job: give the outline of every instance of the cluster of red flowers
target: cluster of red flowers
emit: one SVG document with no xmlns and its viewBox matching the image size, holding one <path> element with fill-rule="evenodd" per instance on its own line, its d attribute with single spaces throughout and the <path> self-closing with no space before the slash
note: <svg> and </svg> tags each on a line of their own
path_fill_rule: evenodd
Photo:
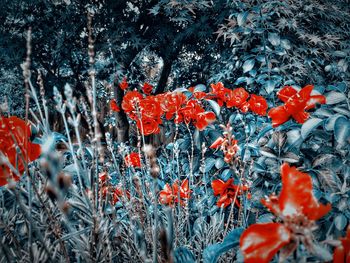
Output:
<svg viewBox="0 0 350 263">
<path fill-rule="evenodd" d="M 309 113 L 305 112 L 307 110 L 315 108 L 316 104 L 322 104 L 326 103 L 326 98 L 322 95 L 310 95 L 314 87 L 313 85 L 307 85 L 299 91 L 290 86 L 286 86 L 279 91 L 277 95 L 285 104 L 271 109 L 268 114 L 272 121 L 273 127 L 276 127 L 286 122 L 292 118 L 299 123 L 304 123 L 309 117 Z"/>
<path fill-rule="evenodd" d="M 32 143 L 29 139 L 31 135 L 31 129 L 29 124 L 15 116 L 9 117 L 0 117 L 0 151 L 8 160 L 11 165 L 17 170 L 19 175 L 23 174 L 25 170 L 25 166 L 26 162 L 30 162 L 35 160 L 39 157 L 41 153 L 41 149 L 40 145 Z M 6 163 L 0 163 L 0 186 L 6 185 L 9 179 L 17 181 L 19 180 L 19 176 L 15 174 Z"/>
<path fill-rule="evenodd" d="M 234 107 L 238 108 L 243 112 L 247 112 L 250 110 L 255 113 L 262 116 L 266 115 L 266 113 L 268 106 L 266 101 L 264 97 L 258 95 L 252 94 L 251 95 L 243 88 L 237 88 L 233 90 L 224 87 L 223 83 L 219 82 L 215 84 L 211 84 L 212 91 L 211 96 L 216 99 L 219 105 L 223 106 L 225 102 L 227 108 L 231 108 Z"/>
<path fill-rule="evenodd" d="M 171 206 L 175 204 L 176 203 L 180 202 L 181 206 L 185 204 L 186 200 L 190 198 L 190 194 L 191 192 L 189 188 L 189 183 L 188 179 L 184 179 L 186 180 L 183 180 L 179 188 L 179 184 L 176 180 L 171 187 L 168 183 L 164 186 L 163 190 L 160 191 L 159 196 L 159 200 L 161 204 L 171 205 Z"/>
<path fill-rule="evenodd" d="M 327 214 L 331 208 L 330 204 L 324 205 L 319 203 L 313 194 L 312 179 L 308 174 L 298 171 L 295 167 L 291 167 L 287 164 L 283 164 L 281 168 L 282 185 L 282 189 L 279 196 L 273 195 L 266 199 L 262 200 L 263 205 L 267 207 L 271 212 L 282 220 L 282 223 L 265 223 L 252 225 L 245 230 L 241 236 L 240 241 L 240 247 L 244 256 L 245 262 L 262 262 L 270 262 L 276 253 L 280 250 L 284 248 L 283 255 L 288 256 L 298 247 L 299 243 L 303 243 L 308 250 L 313 251 L 313 239 L 310 230 L 315 229 L 315 221 Z"/>
<path fill-rule="evenodd" d="M 169 92 L 156 95 L 150 95 L 154 87 L 148 83 L 144 83 L 142 88 L 143 94 L 135 90 L 126 92 L 122 102 L 121 107 L 117 104 L 115 100 L 111 100 L 110 107 L 113 111 L 119 112 L 122 108 L 129 117 L 131 119 L 135 121 L 138 128 L 142 134 L 147 135 L 159 133 L 160 129 L 158 125 L 162 124 L 162 118 L 164 115 L 167 120 L 173 119 L 176 124 L 184 122 L 187 124 L 192 123 L 199 130 L 204 130 L 208 125 L 216 120 L 214 112 L 205 110 L 204 105 L 204 100 L 216 100 L 221 107 L 225 103 L 228 108 L 236 107 L 245 113 L 249 110 L 260 115 L 266 115 L 267 103 L 263 97 L 248 93 L 244 88 L 240 88 L 232 90 L 225 88 L 221 82 L 211 85 L 212 91 L 208 93 L 200 91 L 196 91 L 192 86 L 189 90 L 193 94 L 189 98 L 184 94 L 180 92 Z M 120 85 L 121 89 L 125 90 L 129 87 L 125 77 Z"/>
<path fill-rule="evenodd" d="M 215 180 L 213 180 L 211 184 L 214 192 L 215 197 L 216 196 L 220 196 L 217 202 L 217 206 L 226 208 L 228 206 L 233 202 L 235 203 L 237 207 L 240 207 L 240 202 L 239 204 L 238 196 L 242 195 L 244 191 L 248 191 L 249 187 L 245 185 L 242 186 L 233 184 L 233 179 L 231 178 L 225 182 L 219 179 Z"/>
<path fill-rule="evenodd" d="M 121 186 L 115 186 L 109 185 L 110 176 L 109 176 L 107 172 L 103 172 L 99 174 L 99 180 L 100 190 L 102 197 L 102 198 L 106 199 L 108 195 L 110 198 L 109 202 L 110 201 L 112 205 L 114 205 L 118 202 L 120 198 L 124 196 L 130 199 L 130 195 L 129 191 L 127 191 L 123 190 Z"/>
</svg>

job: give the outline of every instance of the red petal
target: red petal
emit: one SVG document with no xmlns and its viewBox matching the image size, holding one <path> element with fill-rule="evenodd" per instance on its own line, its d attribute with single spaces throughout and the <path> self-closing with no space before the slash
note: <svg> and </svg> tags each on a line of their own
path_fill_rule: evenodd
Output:
<svg viewBox="0 0 350 263">
<path fill-rule="evenodd" d="M 313 85 L 308 85 L 306 86 L 299 91 L 298 94 L 300 97 L 306 100 L 309 100 L 311 95 L 311 93 L 314 87 Z"/>
<path fill-rule="evenodd" d="M 220 147 L 225 140 L 223 137 L 218 137 L 213 143 L 210 147 L 212 149 L 216 149 Z"/>
<path fill-rule="evenodd" d="M 301 124 L 302 124 L 309 118 L 310 114 L 304 111 L 301 111 L 294 113 L 292 116 L 295 121 Z"/>
<path fill-rule="evenodd" d="M 289 98 L 290 98 L 296 94 L 297 94 L 297 89 L 296 91 L 293 87 L 289 86 L 286 86 L 280 90 L 277 94 L 279 99 L 284 102 L 287 102 Z"/>
<path fill-rule="evenodd" d="M 320 204 L 317 200 L 313 194 L 312 179 L 308 174 L 298 171 L 295 167 L 291 167 L 287 164 L 283 164 L 281 168 L 282 184 L 282 188 L 281 192 L 279 196 L 279 204 L 281 212 L 285 216 L 291 216 L 296 214 L 301 213 L 307 217 L 311 220 L 317 220 L 322 217 L 329 212 L 331 208 L 330 204 L 326 205 Z"/>
<path fill-rule="evenodd" d="M 333 263 L 342 263 L 346 262 L 345 259 L 345 252 L 343 247 L 341 246 L 336 248 L 335 248 L 333 256 Z"/>
<path fill-rule="evenodd" d="M 243 254 L 245 263 L 265 263 L 270 262 L 278 251 L 279 250 L 290 242 L 291 234 L 287 228 L 282 225 L 278 223 L 266 223 L 262 224 L 256 224 L 252 225 L 245 230 L 241 236 L 240 241 L 240 247 Z"/>
<path fill-rule="evenodd" d="M 220 195 L 227 189 L 227 186 L 225 182 L 219 179 L 215 180 L 213 180 L 211 184 L 212 188 L 213 188 L 214 194 L 215 196 Z"/>
<path fill-rule="evenodd" d="M 276 127 L 288 121 L 290 117 L 290 115 L 286 110 L 284 106 L 283 105 L 275 108 L 273 108 L 269 111 L 268 116 L 272 119 L 272 123 L 273 127 Z"/>
</svg>

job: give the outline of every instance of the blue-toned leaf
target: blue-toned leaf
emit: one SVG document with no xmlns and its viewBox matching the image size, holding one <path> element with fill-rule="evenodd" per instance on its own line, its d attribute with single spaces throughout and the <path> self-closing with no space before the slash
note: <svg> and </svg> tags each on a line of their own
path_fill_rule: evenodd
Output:
<svg viewBox="0 0 350 263">
<path fill-rule="evenodd" d="M 269 33 L 268 35 L 268 39 L 270 43 L 274 46 L 278 46 L 280 43 L 280 36 L 276 33 Z"/>
<path fill-rule="evenodd" d="M 326 99 L 326 104 L 331 105 L 339 103 L 347 99 L 344 93 L 332 91 L 325 95 Z"/>
<path fill-rule="evenodd" d="M 216 101 L 212 100 L 206 100 L 209 104 L 213 110 L 216 115 L 219 116 L 220 114 L 220 109 L 221 109 L 219 105 Z"/>
<path fill-rule="evenodd" d="M 301 130 L 301 135 L 303 139 L 307 138 L 307 136 L 323 122 L 323 120 L 318 118 L 313 118 L 308 120 L 302 125 Z"/>
<path fill-rule="evenodd" d="M 253 69 L 253 68 L 255 64 L 255 60 L 253 59 L 248 59 L 250 60 L 245 61 L 243 65 L 243 71 L 244 73 L 248 72 Z"/>
<path fill-rule="evenodd" d="M 178 247 L 174 252 L 174 263 L 195 263 L 195 258 L 192 252 L 188 249 L 184 247 Z"/>
<path fill-rule="evenodd" d="M 209 245 L 205 250 L 204 248 L 203 257 L 203 262 L 206 263 L 215 263 L 222 254 L 233 248 L 239 244 L 239 240 L 241 235 L 243 231 L 243 228 L 239 228 L 232 230 L 225 238 L 222 243 L 216 243 L 218 244 Z"/>
<path fill-rule="evenodd" d="M 347 143 L 349 143 L 350 137 L 350 122 L 347 118 L 343 117 L 341 117 L 337 119 L 334 125 L 334 132 L 335 138 L 340 145 L 344 145 Z"/>
</svg>

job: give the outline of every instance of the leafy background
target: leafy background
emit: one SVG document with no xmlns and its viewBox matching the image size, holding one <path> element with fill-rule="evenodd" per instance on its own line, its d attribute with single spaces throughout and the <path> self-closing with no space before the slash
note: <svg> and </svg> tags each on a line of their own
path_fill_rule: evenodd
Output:
<svg viewBox="0 0 350 263">
<path fill-rule="evenodd" d="M 260 203 L 261 198 L 280 189 L 279 167 L 284 162 L 289 162 L 312 175 L 316 195 L 323 202 L 332 203 L 332 212 L 318 222 L 317 240 L 337 238 L 343 234 L 350 220 L 349 199 L 350 162 L 349 153 L 350 123 L 349 63 L 350 59 L 350 6 L 348 1 L 314 0 L 262 1 L 173 1 L 111 1 L 35 0 L 29 1 L 5 0 L 0 2 L 0 60 L 1 84 L 0 97 L 3 111 L 24 117 L 24 91 L 21 64 L 26 57 L 26 29 L 32 27 L 32 80 L 38 92 L 41 86 L 35 82 L 40 71 L 44 84 L 41 95 L 50 106 L 49 120 L 51 132 L 42 138 L 53 152 L 69 135 L 54 108 L 55 86 L 65 101 L 70 99 L 64 88 L 67 82 L 78 101 L 79 112 L 84 112 L 84 100 L 88 101 L 87 85 L 89 73 L 87 12 L 93 13 L 93 30 L 97 79 L 99 127 L 104 135 L 107 131 L 112 138 L 104 137 L 103 141 L 110 149 L 106 163 L 97 169 L 108 170 L 115 185 L 124 177 L 142 181 L 144 196 L 111 207 L 107 204 L 101 205 L 99 213 L 75 186 L 63 192 L 51 202 L 46 191 L 36 194 L 23 183 L 19 192 L 3 188 L 0 192 L 1 206 L 0 220 L 1 260 L 5 262 L 9 259 L 28 261 L 28 252 L 31 260 L 54 261 L 71 260 L 133 262 L 149 260 L 152 249 L 152 196 L 149 185 L 153 181 L 146 177 L 147 171 L 131 171 L 122 166 L 122 154 L 131 150 L 137 143 L 137 135 L 123 112 L 111 114 L 107 104 L 113 97 L 121 102 L 123 94 L 118 91 L 118 83 L 126 76 L 131 87 L 136 88 L 145 81 L 154 85 L 156 94 L 190 86 L 209 91 L 209 84 L 220 81 L 230 88 L 243 86 L 250 92 L 265 96 L 270 108 L 279 104 L 276 93 L 284 85 L 302 86 L 314 83 L 316 91 L 326 96 L 327 103 L 316 109 L 302 126 L 291 121 L 273 130 L 268 118 L 222 108 L 217 122 L 201 132 L 181 126 L 178 138 L 172 141 L 175 127 L 165 123 L 160 136 L 145 139 L 158 146 L 157 155 L 160 174 L 157 184 L 160 189 L 168 182 L 188 177 L 190 170 L 197 184 L 189 207 L 171 212 L 165 207 L 159 207 L 160 227 L 164 232 L 176 262 L 202 261 L 206 262 L 243 260 L 236 247 L 241 228 L 256 222 L 269 222 L 273 218 Z M 243 173 L 251 185 L 252 200 L 242 199 L 242 209 L 235 211 L 227 232 L 226 224 L 231 209 L 219 210 L 209 185 L 213 178 L 227 179 L 235 175 L 223 160 L 222 155 L 207 148 L 222 132 L 220 124 L 231 124 L 240 147 L 239 155 L 244 165 Z M 77 181 L 77 172 L 72 160 L 77 147 L 47 157 L 55 168 L 49 182 L 57 188 L 56 177 L 63 171 Z M 40 191 L 47 188 L 47 175 L 38 164 L 32 168 Z M 28 244 L 28 222 L 37 222 L 33 230 L 35 243 L 30 254 L 24 244 Z M 325 245 L 318 259 L 304 253 L 305 259 L 327 261 L 332 248 Z M 84 137 L 86 161 L 94 163 L 95 153 L 88 140 Z M 93 188 L 93 181 L 88 178 L 94 171 L 91 166 L 83 170 L 88 184 Z M 89 114 L 83 114 L 85 123 L 80 129 L 83 134 L 88 134 Z M 67 201 L 71 207 L 69 214 L 62 207 Z M 130 190 L 136 182 L 123 182 Z M 40 107 L 32 100 L 32 106 L 35 112 Z M 28 207 L 33 207 L 33 212 L 28 219 Z M 73 253 L 67 256 L 64 251 L 64 246 Z M 216 105 L 207 105 L 217 111 Z"/>
</svg>

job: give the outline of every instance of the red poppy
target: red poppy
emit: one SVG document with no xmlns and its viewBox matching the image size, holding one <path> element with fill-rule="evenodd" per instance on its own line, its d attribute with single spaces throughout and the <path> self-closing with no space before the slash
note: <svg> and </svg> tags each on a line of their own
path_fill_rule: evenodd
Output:
<svg viewBox="0 0 350 263">
<path fill-rule="evenodd" d="M 125 76 L 122 81 L 119 85 L 119 86 L 122 90 L 126 90 L 128 88 L 128 84 L 127 79 Z"/>
<path fill-rule="evenodd" d="M 346 236 L 342 238 L 340 238 L 340 242 L 341 244 L 337 247 L 335 248 L 333 256 L 333 262 L 335 263 L 339 263 L 350 262 L 350 226 L 348 226 L 346 234 Z"/>
<path fill-rule="evenodd" d="M 228 96 L 227 99 L 226 104 L 228 108 L 235 107 L 239 108 L 244 112 L 248 111 L 249 105 L 247 102 L 248 96 L 249 98 L 249 93 L 243 88 L 238 88 L 231 91 L 226 95 Z"/>
<path fill-rule="evenodd" d="M 140 154 L 136 153 L 137 152 L 133 152 L 129 154 L 124 157 L 124 159 L 126 166 L 131 167 L 136 167 L 140 168 L 141 166 L 141 161 Z"/>
<path fill-rule="evenodd" d="M 122 103 L 122 109 L 128 114 L 130 118 L 135 119 L 136 119 L 136 110 L 140 103 L 143 98 L 142 94 L 136 91 L 129 91 L 131 92 L 127 92 L 124 97 Z"/>
<path fill-rule="evenodd" d="M 110 106 L 111 110 L 116 112 L 120 112 L 120 108 L 117 103 L 115 99 L 112 99 L 110 102 Z"/>
<path fill-rule="evenodd" d="M 160 191 L 159 196 L 159 200 L 161 204 L 173 205 L 174 203 L 178 203 L 179 201 L 179 196 L 180 198 L 180 204 L 184 205 L 183 204 L 184 201 L 190 198 L 190 194 L 191 192 L 189 189 L 189 183 L 188 179 L 186 179 L 182 181 L 180 188 L 179 189 L 178 181 L 175 181 L 172 187 L 167 183 L 164 187 L 163 190 Z"/>
<path fill-rule="evenodd" d="M 298 92 L 297 90 L 290 86 L 286 86 L 279 91 L 278 94 L 279 99 L 286 103 L 270 110 L 268 114 L 272 121 L 273 127 L 277 127 L 292 118 L 299 123 L 304 123 L 308 118 L 310 114 L 305 111 L 314 108 L 318 104 L 322 104 L 326 103 L 326 98 L 322 95 L 310 95 L 314 87 L 313 85 L 307 85 Z"/>
<path fill-rule="evenodd" d="M 145 82 L 142 88 L 143 92 L 147 95 L 151 94 L 152 90 L 153 90 L 153 86 L 150 84 L 146 82 Z"/>
<path fill-rule="evenodd" d="M 223 205 L 224 209 L 225 208 L 231 204 L 233 201 L 240 208 L 240 204 L 238 200 L 238 196 L 243 194 L 243 191 L 247 191 L 249 188 L 248 186 L 244 186 L 234 185 L 233 183 L 233 179 L 231 178 L 225 182 L 219 179 L 215 180 L 212 181 L 211 185 L 213 189 L 215 197 L 216 196 L 220 196 L 218 201 L 217 202 L 217 206 L 220 207 Z"/>
<path fill-rule="evenodd" d="M 0 117 L 0 151 L 4 156 L 8 158 L 9 163 L 15 168 L 17 168 L 18 173 L 21 174 L 25 171 L 25 163 L 30 162 L 35 160 L 39 157 L 41 153 L 41 149 L 40 145 L 31 143 L 28 138 L 31 136 L 31 129 L 29 124 L 15 116 L 10 117 Z M 9 178 L 18 182 L 19 178 L 5 163 L 0 165 L 0 186 L 6 185 Z M 16 149 L 18 146 L 18 150 Z"/>
<path fill-rule="evenodd" d="M 249 109 L 253 112 L 259 115 L 263 115 L 262 116 L 266 115 L 266 113 L 268 106 L 266 101 L 264 97 L 253 94 L 252 94 L 248 102 L 249 104 Z"/>
<path fill-rule="evenodd" d="M 329 212 L 331 208 L 330 204 L 324 205 L 319 203 L 313 194 L 312 190 L 312 179 L 308 174 L 298 171 L 295 167 L 291 167 L 287 164 L 283 164 L 281 168 L 282 184 L 282 189 L 279 197 L 273 195 L 261 201 L 270 211 L 281 219 L 283 223 L 256 224 L 247 228 L 242 235 L 240 241 L 240 245 L 246 262 L 269 262 L 280 249 L 286 245 L 291 244 L 290 248 L 296 248 L 299 243 L 303 242 L 306 248 L 312 251 L 312 237 L 309 233 L 314 221 L 319 219 Z M 264 231 L 269 228 L 268 232 Z"/>
</svg>

